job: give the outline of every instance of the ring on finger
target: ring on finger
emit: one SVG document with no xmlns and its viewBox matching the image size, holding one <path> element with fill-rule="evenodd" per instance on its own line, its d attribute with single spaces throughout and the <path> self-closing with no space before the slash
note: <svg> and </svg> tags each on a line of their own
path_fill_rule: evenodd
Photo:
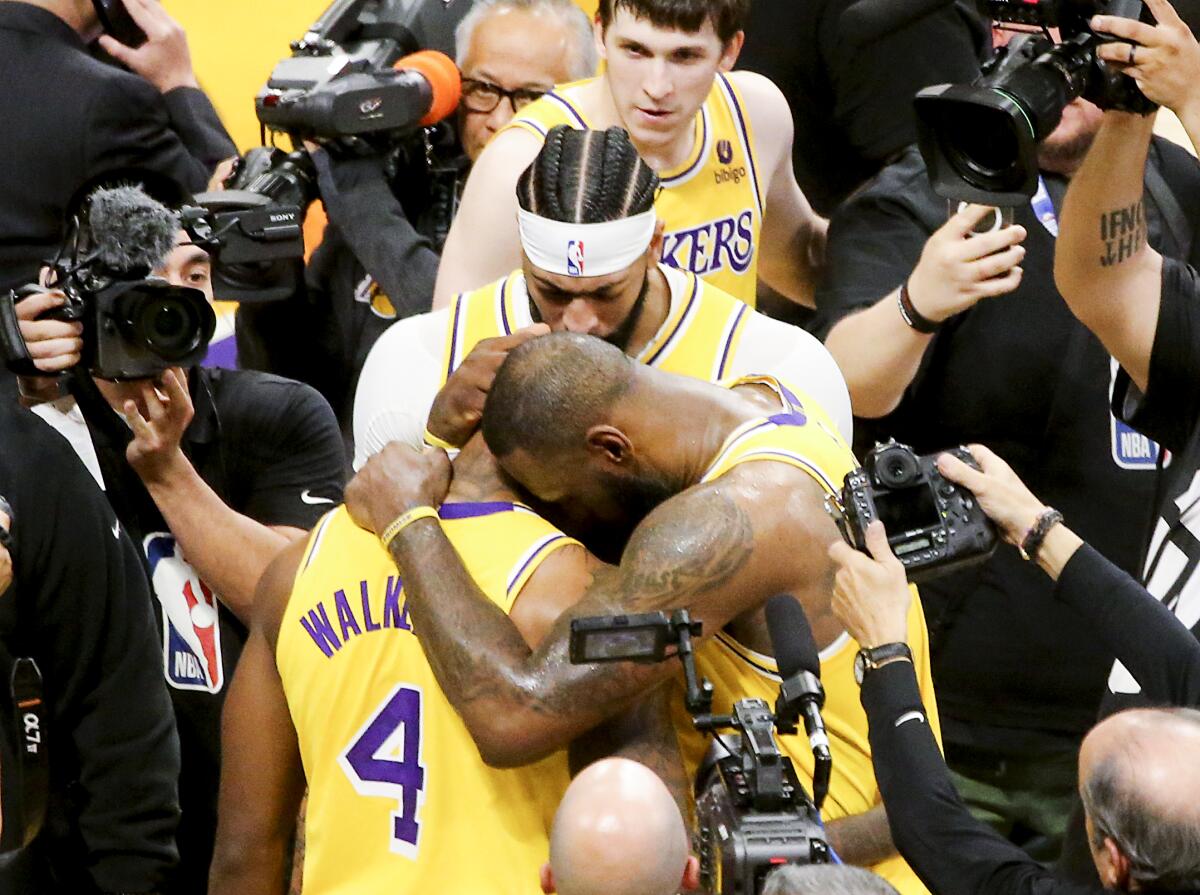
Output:
<svg viewBox="0 0 1200 895">
<path fill-rule="evenodd" d="M 1136 44 L 1130 44 L 1130 49 L 1128 63 L 1129 66 L 1133 66 L 1137 63 L 1135 63 Z"/>
</svg>

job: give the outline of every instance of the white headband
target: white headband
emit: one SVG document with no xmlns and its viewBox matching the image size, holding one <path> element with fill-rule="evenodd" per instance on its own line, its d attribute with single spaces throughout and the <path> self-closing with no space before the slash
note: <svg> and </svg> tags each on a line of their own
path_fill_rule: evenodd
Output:
<svg viewBox="0 0 1200 895">
<path fill-rule="evenodd" d="M 629 267 L 644 253 L 652 241 L 657 219 L 654 209 L 626 218 L 606 222 L 586 224 L 559 222 L 518 208 L 518 221 L 521 240 L 525 252 L 534 266 L 551 273 L 576 277 L 603 276 Z"/>
</svg>

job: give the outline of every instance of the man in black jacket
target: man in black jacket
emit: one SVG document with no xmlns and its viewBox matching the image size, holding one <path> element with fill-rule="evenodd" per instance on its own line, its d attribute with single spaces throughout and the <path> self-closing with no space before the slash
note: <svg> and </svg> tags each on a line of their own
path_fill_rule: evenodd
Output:
<svg viewBox="0 0 1200 895">
<path fill-rule="evenodd" d="M 0 652 L 35 658 L 43 679 L 42 693 L 49 720 L 42 733 L 49 757 L 49 801 L 44 827 L 20 863 L 0 857 L 0 892 L 19 893 L 151 892 L 160 888 L 177 859 L 175 832 L 179 817 L 177 785 L 181 760 L 174 716 L 162 674 L 151 602 L 137 552 L 103 496 L 65 441 L 32 414 L 0 403 L 0 491 L 11 505 L 12 586 L 0 593 Z M 33 811 L 32 799 L 21 799 L 16 761 L 5 761 L 2 781 L 5 848 L 20 843 Z M 11 725 L 14 713 L 9 696 L 10 665 L 0 668 L 0 724 Z M 8 874 L 20 869 L 26 874 L 19 882 Z"/>
<path fill-rule="evenodd" d="M 210 103 L 196 85 L 184 34 L 154 0 L 124 0 L 130 13 L 148 35 L 148 41 L 134 51 L 105 36 L 101 46 L 135 71 L 130 73 L 91 56 L 86 43 L 100 31 L 91 0 L 0 0 L 0 117 L 7 135 L 0 179 L 0 291 L 35 280 L 40 265 L 61 241 L 65 206 L 80 184 L 107 170 L 137 166 L 171 177 L 188 190 L 201 191 L 218 162 L 237 153 Z"/>
</svg>

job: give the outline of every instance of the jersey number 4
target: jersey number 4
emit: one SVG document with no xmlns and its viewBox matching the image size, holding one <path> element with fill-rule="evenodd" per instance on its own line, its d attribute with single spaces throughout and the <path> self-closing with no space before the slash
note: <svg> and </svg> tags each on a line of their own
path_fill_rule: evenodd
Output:
<svg viewBox="0 0 1200 895">
<path fill-rule="evenodd" d="M 355 789 L 360 795 L 393 799 L 399 802 L 399 811 L 392 813 L 391 851 L 416 859 L 419 829 L 417 814 L 424 786 L 424 768 L 421 762 L 421 729 L 422 693 L 419 688 L 397 685 L 390 695 L 383 701 L 339 757 L 339 763 Z"/>
</svg>

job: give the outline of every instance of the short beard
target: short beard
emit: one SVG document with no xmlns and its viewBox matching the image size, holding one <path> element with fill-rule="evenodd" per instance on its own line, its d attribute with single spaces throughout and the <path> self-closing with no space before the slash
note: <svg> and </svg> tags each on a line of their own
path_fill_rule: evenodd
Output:
<svg viewBox="0 0 1200 895">
<path fill-rule="evenodd" d="M 1054 141 L 1052 137 L 1038 146 L 1037 157 L 1039 168 L 1047 171 L 1065 176 L 1071 176 L 1079 169 L 1096 136 L 1096 129 L 1090 128 L 1081 131 L 1070 138 L 1062 141 Z"/>
<path fill-rule="evenodd" d="M 630 341 L 643 313 L 649 291 L 650 281 L 649 270 L 647 270 L 637 298 L 629 313 L 613 332 L 600 338 L 627 353 Z M 540 323 L 544 321 L 531 294 L 528 298 L 531 318 L 534 323 Z"/>
</svg>

